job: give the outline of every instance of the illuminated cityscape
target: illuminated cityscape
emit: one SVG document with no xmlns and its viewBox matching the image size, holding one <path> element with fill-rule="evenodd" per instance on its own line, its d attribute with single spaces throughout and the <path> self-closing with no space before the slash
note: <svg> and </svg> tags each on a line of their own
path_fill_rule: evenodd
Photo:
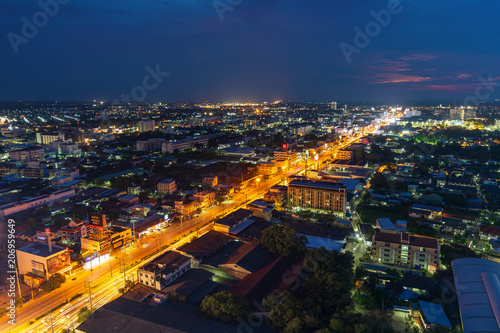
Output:
<svg viewBox="0 0 500 333">
<path fill-rule="evenodd" d="M 5 18 L 0 106 L 0 332 L 98 333 L 103 332 L 352 332 L 356 333 L 429 332 L 500 332 L 500 103 L 496 9 L 500 4 L 487 0 L 483 8 L 472 2 L 390 0 L 386 3 L 335 3 L 218 1 L 174 1 L 102 3 L 47 0 L 20 5 L 9 0 L 0 5 Z"/>
</svg>

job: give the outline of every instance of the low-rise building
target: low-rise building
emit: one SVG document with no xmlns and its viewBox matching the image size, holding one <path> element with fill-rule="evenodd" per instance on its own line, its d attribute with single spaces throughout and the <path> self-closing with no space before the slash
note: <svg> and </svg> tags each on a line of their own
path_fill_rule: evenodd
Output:
<svg viewBox="0 0 500 333">
<path fill-rule="evenodd" d="M 373 260 L 387 264 L 391 264 L 413 268 L 424 268 L 431 271 L 435 271 L 439 265 L 440 246 L 437 239 L 429 237 L 415 235 L 411 235 L 407 233 L 391 233 L 375 231 L 373 238 L 372 246 Z"/>
<path fill-rule="evenodd" d="M 193 196 L 194 199 L 200 202 L 200 207 L 202 208 L 209 207 L 215 204 L 216 200 L 216 196 L 215 192 L 207 190 L 198 193 L 194 195 Z"/>
<path fill-rule="evenodd" d="M 175 204 L 175 208 L 176 212 L 188 217 L 188 218 L 192 217 L 199 208 L 200 208 L 201 202 L 197 200 L 192 199 L 189 199 L 181 201 L 176 201 Z"/>
<path fill-rule="evenodd" d="M 176 192 L 177 190 L 177 186 L 175 180 L 170 178 L 168 178 L 161 181 L 157 184 L 157 191 L 164 194 L 172 194 Z"/>
<path fill-rule="evenodd" d="M 74 242 L 72 243 L 80 242 L 81 238 L 86 237 L 88 233 L 89 228 L 87 223 L 83 223 L 82 221 L 78 220 L 73 220 L 67 225 L 60 229 L 61 239 L 64 242 Z"/>
<path fill-rule="evenodd" d="M 67 248 L 55 245 L 48 246 L 48 244 L 39 242 L 41 243 L 35 243 L 16 250 L 17 261 L 20 275 L 31 273 L 42 278 L 47 279 L 55 273 L 60 273 L 69 269 L 70 269 L 70 254 Z"/>
<path fill-rule="evenodd" d="M 231 230 L 250 220 L 253 215 L 253 211 L 245 209 L 239 209 L 226 216 L 221 219 L 214 224 L 214 230 L 219 232 L 230 233 Z"/>
<path fill-rule="evenodd" d="M 278 168 L 276 164 L 272 161 L 270 162 L 261 162 L 257 163 L 257 169 L 260 174 L 265 175 L 276 175 L 278 172 Z"/>
<path fill-rule="evenodd" d="M 174 251 L 167 251 L 166 253 L 158 257 L 139 268 L 137 272 L 138 276 L 138 280 L 140 283 L 160 291 L 180 276 L 190 269 L 190 258 Z"/>
</svg>

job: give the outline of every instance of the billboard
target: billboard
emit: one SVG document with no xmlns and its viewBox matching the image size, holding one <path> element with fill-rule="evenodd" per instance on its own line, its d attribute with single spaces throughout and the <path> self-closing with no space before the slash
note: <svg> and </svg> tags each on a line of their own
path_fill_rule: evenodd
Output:
<svg viewBox="0 0 500 333">
<path fill-rule="evenodd" d="M 70 255 L 69 251 L 65 250 L 55 256 L 48 259 L 47 260 L 46 264 L 47 266 L 47 270 L 48 274 L 53 274 L 62 269 L 65 268 L 70 265 Z"/>
<path fill-rule="evenodd" d="M 90 226 L 101 228 L 106 228 L 106 216 L 105 214 L 101 214 L 93 213 L 94 214 L 89 214 L 89 222 Z"/>
<path fill-rule="evenodd" d="M 288 150 L 288 144 L 287 143 L 283 143 L 282 146 L 282 150 Z"/>
<path fill-rule="evenodd" d="M 45 269 L 44 264 L 33 260 L 31 262 L 32 269 L 32 273 L 38 276 L 45 277 Z"/>
</svg>

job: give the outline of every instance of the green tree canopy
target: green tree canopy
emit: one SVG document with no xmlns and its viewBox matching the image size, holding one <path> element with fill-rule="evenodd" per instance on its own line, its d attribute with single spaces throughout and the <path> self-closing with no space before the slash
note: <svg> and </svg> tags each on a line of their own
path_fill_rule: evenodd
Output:
<svg viewBox="0 0 500 333">
<path fill-rule="evenodd" d="M 250 305 L 248 301 L 240 296 L 226 291 L 222 291 L 205 297 L 202 302 L 200 307 L 207 317 L 209 318 L 218 320 L 222 322 L 233 322 L 239 317 L 246 316 L 250 310 Z"/>
<path fill-rule="evenodd" d="M 267 318 L 268 320 L 268 325 L 274 330 L 284 330 L 290 323 L 295 322 L 293 326 L 300 326 L 301 320 L 304 316 L 304 309 L 302 303 L 297 299 L 288 291 L 285 291 L 278 296 L 271 295 L 263 299 L 263 307 L 270 312 Z"/>
<path fill-rule="evenodd" d="M 296 256 L 306 251 L 306 246 L 307 240 L 305 236 L 298 234 L 294 228 L 289 225 L 281 223 L 282 224 L 276 224 L 264 230 L 262 234 L 261 243 L 266 251 L 275 254 L 289 257 L 290 256 Z"/>
</svg>

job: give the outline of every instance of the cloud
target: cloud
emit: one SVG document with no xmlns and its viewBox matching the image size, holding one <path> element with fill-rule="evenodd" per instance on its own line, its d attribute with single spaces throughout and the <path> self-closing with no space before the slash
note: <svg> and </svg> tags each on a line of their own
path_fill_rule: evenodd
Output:
<svg viewBox="0 0 500 333">
<path fill-rule="evenodd" d="M 435 56 L 428 54 L 416 54 L 412 55 L 408 55 L 400 58 L 398 59 L 408 61 L 418 60 L 425 61 L 436 58 Z"/>
<path fill-rule="evenodd" d="M 457 76 L 457 79 L 466 79 L 472 77 L 472 75 L 468 74 L 461 74 Z"/>
</svg>

